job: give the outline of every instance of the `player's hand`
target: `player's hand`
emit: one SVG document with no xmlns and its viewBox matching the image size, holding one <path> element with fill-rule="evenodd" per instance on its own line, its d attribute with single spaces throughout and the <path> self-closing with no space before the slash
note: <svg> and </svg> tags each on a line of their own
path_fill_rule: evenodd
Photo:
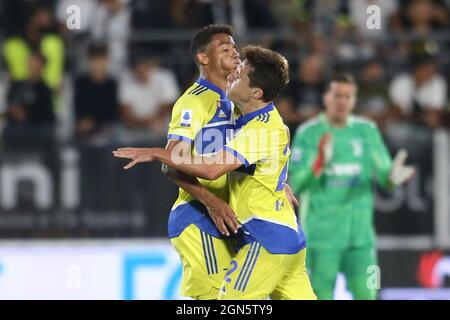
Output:
<svg viewBox="0 0 450 320">
<path fill-rule="evenodd" d="M 230 231 L 236 234 L 240 226 L 238 221 L 236 215 L 228 204 L 216 196 L 212 194 L 204 203 L 206 207 L 211 218 L 218 229 L 223 235 L 228 236 L 230 235 L 229 229 Z"/>
<path fill-rule="evenodd" d="M 287 197 L 291 205 L 294 209 L 298 209 L 299 207 L 299 202 L 295 195 L 294 194 L 291 188 L 288 184 L 285 183 L 284 185 L 284 189 Z"/>
<path fill-rule="evenodd" d="M 325 133 L 321 138 L 319 143 L 318 150 L 318 154 L 316 159 L 313 165 L 313 172 L 316 177 L 319 177 L 322 173 L 323 169 L 324 169 L 326 164 L 330 162 L 333 154 L 332 137 L 330 133 Z"/>
<path fill-rule="evenodd" d="M 150 162 L 154 161 L 154 152 L 156 148 L 120 148 L 115 151 L 113 151 L 113 155 L 117 158 L 129 159 L 132 160 L 129 164 L 124 167 L 125 171 L 135 166 L 136 164 L 146 162 Z"/>
<path fill-rule="evenodd" d="M 404 149 L 400 149 L 397 153 L 394 159 L 391 171 L 389 177 L 390 182 L 395 186 L 399 186 L 409 180 L 414 176 L 415 172 L 415 168 L 411 166 L 405 166 L 405 162 L 408 155 L 407 151 Z"/>
</svg>

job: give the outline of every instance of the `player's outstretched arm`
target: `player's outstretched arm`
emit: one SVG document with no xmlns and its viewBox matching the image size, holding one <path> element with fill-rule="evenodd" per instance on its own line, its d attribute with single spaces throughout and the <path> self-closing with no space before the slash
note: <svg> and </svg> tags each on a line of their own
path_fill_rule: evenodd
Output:
<svg viewBox="0 0 450 320">
<path fill-rule="evenodd" d="M 415 168 L 411 166 L 405 165 L 405 162 L 408 155 L 407 151 L 403 149 L 399 150 L 394 159 L 391 168 L 389 175 L 389 180 L 391 184 L 395 187 L 399 186 L 408 181 L 415 175 Z"/>
<path fill-rule="evenodd" d="M 208 180 L 214 180 L 229 172 L 233 171 L 243 165 L 243 162 L 229 153 L 223 150 L 219 151 L 215 157 L 206 157 L 180 154 L 180 148 L 175 148 L 170 151 L 160 148 L 121 148 L 113 152 L 114 156 L 120 158 L 133 160 L 123 168 L 127 170 L 140 163 L 147 162 L 158 161 L 180 171 L 192 176 Z"/>
<path fill-rule="evenodd" d="M 199 183 L 197 179 L 177 170 L 167 162 L 165 163 L 161 161 L 163 164 L 163 171 L 169 178 L 173 180 L 175 184 L 193 196 L 203 204 L 204 204 L 219 231 L 225 235 L 229 235 L 228 229 L 235 233 L 240 226 L 235 214 L 226 202 L 216 196 Z M 113 152 L 115 157 L 133 160 L 124 169 L 129 169 L 139 163 L 149 162 L 157 160 L 153 153 L 158 149 L 168 154 L 177 153 L 177 158 L 184 159 L 189 157 L 183 155 L 190 153 L 190 145 L 184 145 L 184 142 L 170 140 L 165 150 L 158 148 L 122 148 Z"/>
<path fill-rule="evenodd" d="M 410 180 L 415 175 L 415 168 L 404 164 L 408 155 L 407 151 L 402 149 L 396 155 L 392 161 L 388 151 L 380 133 L 377 127 L 374 126 L 370 132 L 370 140 L 372 143 L 372 157 L 376 170 L 376 175 L 378 183 L 387 190 L 391 190 Z"/>
</svg>

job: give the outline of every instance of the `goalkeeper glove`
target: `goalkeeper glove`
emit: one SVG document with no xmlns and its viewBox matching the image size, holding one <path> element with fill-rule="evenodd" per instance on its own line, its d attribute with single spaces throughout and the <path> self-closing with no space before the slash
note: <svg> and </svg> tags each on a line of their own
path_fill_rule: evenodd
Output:
<svg viewBox="0 0 450 320">
<path fill-rule="evenodd" d="M 399 150 L 394 159 L 389 178 L 390 181 L 393 185 L 398 186 L 402 184 L 408 180 L 412 178 L 415 173 L 414 167 L 410 166 L 405 166 L 405 161 L 408 155 L 407 151 L 403 149 Z"/>
<path fill-rule="evenodd" d="M 332 137 L 330 133 L 325 133 L 321 138 L 319 144 L 318 151 L 318 155 L 313 165 L 312 169 L 315 176 L 318 177 L 320 176 L 325 166 L 331 159 L 333 154 Z"/>
</svg>

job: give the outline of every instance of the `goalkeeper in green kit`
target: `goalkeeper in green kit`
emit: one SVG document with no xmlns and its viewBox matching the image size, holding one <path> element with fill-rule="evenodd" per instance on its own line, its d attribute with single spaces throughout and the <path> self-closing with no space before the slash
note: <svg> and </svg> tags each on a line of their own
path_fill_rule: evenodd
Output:
<svg viewBox="0 0 450 320">
<path fill-rule="evenodd" d="M 376 125 L 372 121 L 351 115 L 356 101 L 357 87 L 351 76 L 341 75 L 333 78 L 329 83 L 323 98 L 326 111 L 299 127 L 294 137 L 289 172 L 291 186 L 295 194 L 300 195 L 301 201 L 300 215 L 306 234 L 308 244 L 307 263 L 313 288 L 319 299 L 333 299 L 334 288 L 338 272 L 344 272 L 348 288 L 355 299 L 376 299 L 377 289 L 369 279 L 377 263 L 373 217 L 374 208 L 372 183 L 373 177 L 383 187 L 389 190 L 405 182 L 413 176 L 414 168 L 404 165 L 407 156 L 406 151 L 400 151 L 392 161 Z"/>
</svg>

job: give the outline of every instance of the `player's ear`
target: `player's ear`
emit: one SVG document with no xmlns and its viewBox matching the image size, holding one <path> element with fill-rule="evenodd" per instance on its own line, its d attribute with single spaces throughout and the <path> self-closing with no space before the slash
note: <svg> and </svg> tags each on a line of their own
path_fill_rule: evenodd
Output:
<svg viewBox="0 0 450 320">
<path fill-rule="evenodd" d="M 202 65 L 204 66 L 209 64 L 209 60 L 206 53 L 204 52 L 198 52 L 196 56 L 197 57 L 197 61 Z"/>
<path fill-rule="evenodd" d="M 263 98 L 264 93 L 262 89 L 258 88 L 253 88 L 252 91 L 252 97 L 257 100 L 262 100 Z"/>
</svg>

